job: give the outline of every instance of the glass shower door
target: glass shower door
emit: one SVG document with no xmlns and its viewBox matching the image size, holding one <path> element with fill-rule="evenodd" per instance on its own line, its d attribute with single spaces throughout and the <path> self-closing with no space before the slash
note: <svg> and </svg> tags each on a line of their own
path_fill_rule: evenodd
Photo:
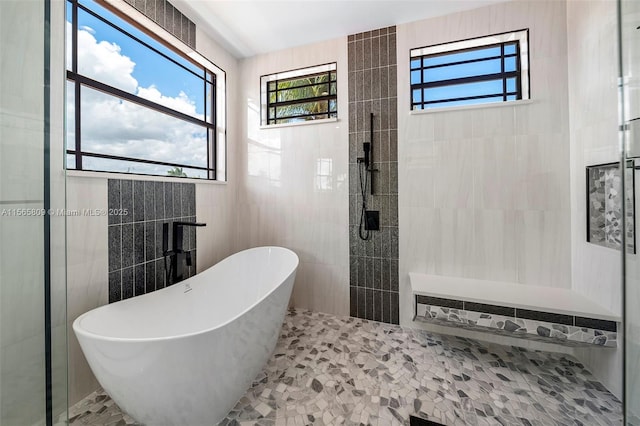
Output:
<svg viewBox="0 0 640 426">
<path fill-rule="evenodd" d="M 638 192 L 638 179 L 640 175 L 640 0 L 620 0 L 619 5 L 619 23 L 621 66 L 621 105 L 620 110 L 624 151 L 625 157 L 634 160 L 634 172 L 624 183 L 628 187 L 633 184 L 630 179 L 636 180 L 636 189 L 635 200 L 640 200 Z M 637 254 L 625 253 L 625 282 L 624 286 L 625 314 L 624 318 L 625 356 L 625 393 L 626 423 L 630 425 L 640 425 L 640 309 L 640 261 Z M 637 230 L 640 209 L 634 206 L 635 222 Z M 624 238 L 634 238 L 633 234 L 628 228 Z"/>
<path fill-rule="evenodd" d="M 55 53 L 52 53 L 51 32 L 63 34 L 64 5 L 52 0 L 0 0 L 0 425 L 5 426 L 50 425 L 65 417 L 67 402 L 66 391 L 66 309 L 64 215 L 47 214 L 47 209 L 65 207 L 65 175 L 62 166 L 63 131 L 62 102 L 63 74 L 50 71 L 57 69 L 64 70 L 64 39 L 58 36 Z M 50 26 L 52 8 L 59 16 L 60 28 Z"/>
</svg>

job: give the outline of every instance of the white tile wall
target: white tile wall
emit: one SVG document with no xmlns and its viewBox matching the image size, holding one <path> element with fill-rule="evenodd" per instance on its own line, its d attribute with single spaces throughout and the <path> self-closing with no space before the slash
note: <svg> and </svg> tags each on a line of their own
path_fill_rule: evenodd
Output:
<svg viewBox="0 0 640 426">
<path fill-rule="evenodd" d="M 258 56 L 241 61 L 240 98 L 244 104 L 240 108 L 241 140 L 237 165 L 241 187 L 239 195 L 239 240 L 243 247 L 266 245 L 280 245 L 293 249 L 301 260 L 292 298 L 293 306 L 331 313 L 349 315 L 348 216 L 348 131 L 347 42 L 346 37 L 302 47 Z M 337 62 L 338 80 L 338 122 L 266 129 L 260 127 L 260 76 L 330 62 Z M 317 161 L 331 160 L 332 170 L 331 189 L 320 189 L 317 184 Z"/>
<path fill-rule="evenodd" d="M 570 287 L 570 226 L 568 169 L 569 153 L 567 98 L 565 3 L 552 1 L 521 1 L 497 4 L 456 14 L 398 26 L 398 57 L 402 59 L 411 48 L 526 28 L 530 29 L 531 92 L 532 102 L 515 106 L 505 106 L 409 115 L 409 75 L 407 67 L 398 67 L 399 170 L 401 325 L 411 325 L 412 307 L 407 275 L 409 271 L 431 272 L 438 274 L 556 287 Z"/>
</svg>

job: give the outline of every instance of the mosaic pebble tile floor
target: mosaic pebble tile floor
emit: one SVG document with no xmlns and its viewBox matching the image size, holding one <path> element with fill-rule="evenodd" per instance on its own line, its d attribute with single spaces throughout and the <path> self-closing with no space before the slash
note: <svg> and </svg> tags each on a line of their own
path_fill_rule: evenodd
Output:
<svg viewBox="0 0 640 426">
<path fill-rule="evenodd" d="M 252 386 L 220 424 L 224 426 L 251 425 L 295 426 L 310 425 L 409 425 L 409 416 L 413 415 L 446 425 L 622 425 L 622 403 L 599 383 L 583 365 L 570 356 L 486 343 L 468 339 L 442 335 L 359 319 L 291 309 L 287 316 L 275 352 Z M 70 423 L 74 425 L 136 425 L 135 421 L 121 411 L 103 391 L 97 391 L 70 409 Z"/>
</svg>

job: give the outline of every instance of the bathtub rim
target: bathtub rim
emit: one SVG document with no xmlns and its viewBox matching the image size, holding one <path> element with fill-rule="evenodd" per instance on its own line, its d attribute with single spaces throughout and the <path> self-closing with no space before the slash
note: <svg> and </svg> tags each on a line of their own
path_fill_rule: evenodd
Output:
<svg viewBox="0 0 640 426">
<path fill-rule="evenodd" d="M 271 295 L 283 284 L 295 274 L 300 263 L 298 255 L 292 250 L 285 247 L 277 246 L 260 246 L 239 251 L 228 256 L 200 273 L 203 273 L 214 267 L 219 263 L 227 259 L 240 253 L 270 249 L 276 249 L 290 252 L 295 257 L 295 266 L 291 272 L 276 286 L 259 300 L 229 319 L 215 326 L 193 332 L 170 336 L 156 337 L 139 337 L 131 338 L 106 336 L 88 331 L 80 326 L 80 321 L 94 311 L 112 305 L 108 303 L 92 309 L 78 316 L 72 323 L 72 327 L 76 335 L 80 334 L 89 338 L 103 341 L 127 343 L 136 343 L 166 341 L 170 341 L 202 335 L 226 326 L 249 312 Z M 180 284 L 184 284 L 188 279 L 156 291 L 155 292 L 171 289 Z"/>
</svg>

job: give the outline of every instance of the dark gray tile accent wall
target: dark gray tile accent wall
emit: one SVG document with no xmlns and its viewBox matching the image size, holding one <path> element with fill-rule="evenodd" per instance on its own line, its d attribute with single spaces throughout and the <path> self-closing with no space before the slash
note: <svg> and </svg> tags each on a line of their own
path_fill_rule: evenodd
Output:
<svg viewBox="0 0 640 426">
<path fill-rule="evenodd" d="M 196 48 L 196 25 L 174 7 L 166 0 L 124 0 L 128 3 L 133 6 L 139 11 L 175 36 L 177 38 L 193 49 Z"/>
<path fill-rule="evenodd" d="M 397 96 L 396 27 L 389 27 L 348 36 L 349 130 L 349 183 L 350 267 L 350 316 L 396 324 L 399 324 L 398 219 L 397 144 Z M 363 241 L 358 237 L 358 227 L 362 200 L 360 194 L 357 157 L 363 156 L 362 144 L 371 140 L 369 114 L 374 112 L 374 124 L 373 139 L 375 168 L 379 169 L 374 178 L 374 195 L 368 198 L 368 210 L 378 210 L 380 214 L 380 231 L 371 231 L 371 240 Z"/>
<path fill-rule="evenodd" d="M 108 179 L 108 206 L 109 210 L 108 227 L 109 303 L 161 289 L 167 285 L 165 278 L 165 265 L 162 253 L 162 227 L 164 223 L 171 223 L 175 221 L 196 221 L 195 212 L 196 205 L 195 184 L 186 183 Z M 196 273 L 196 228 L 186 227 L 184 231 L 184 249 L 192 251 L 193 266 L 185 268 L 185 274 L 188 278 Z M 170 225 L 169 232 L 169 249 L 172 243 Z"/>
</svg>

